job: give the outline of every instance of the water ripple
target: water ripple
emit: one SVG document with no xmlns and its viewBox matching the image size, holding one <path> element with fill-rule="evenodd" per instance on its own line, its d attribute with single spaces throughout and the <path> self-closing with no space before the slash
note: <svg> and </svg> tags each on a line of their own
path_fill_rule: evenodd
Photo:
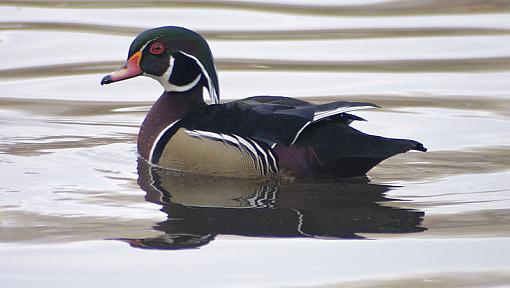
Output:
<svg viewBox="0 0 510 288">
<path fill-rule="evenodd" d="M 510 35 L 510 29 L 466 27 L 412 27 L 410 28 L 386 28 L 318 29 L 278 30 L 240 30 L 232 31 L 210 30 L 196 30 L 202 35 L 210 40 L 223 40 L 236 41 L 259 40 L 311 40 L 334 39 L 368 39 L 372 38 L 437 37 L 470 36 L 485 36 L 506 35 Z M 137 27 L 106 25 L 82 23 L 42 22 L 0 22 L 0 30 L 12 31 L 27 30 L 36 30 L 70 32 L 79 32 L 105 34 L 124 36 L 135 36 L 149 27 Z"/>
<path fill-rule="evenodd" d="M 386 1 L 374 3 L 353 5 L 325 5 L 307 4 L 274 3 L 251 1 L 222 1 L 200 0 L 181 0 L 167 1 L 163 0 L 141 1 L 132 0 L 106 1 L 95 0 L 91 1 L 53 1 L 20 0 L 16 1 L 4 1 L 3 4 L 21 6 L 19 5 L 65 8 L 112 8 L 161 7 L 184 8 L 204 8 L 225 9 L 246 10 L 286 14 L 357 16 L 387 16 L 410 15 L 432 15 L 490 13 L 510 12 L 510 1 L 506 0 L 452 0 L 448 1 L 436 0 L 426 1 L 414 0 Z"/>
<path fill-rule="evenodd" d="M 452 59 L 420 59 L 365 61 L 312 61 L 261 59 L 217 59 L 217 67 L 222 70 L 248 71 L 253 70 L 294 71 L 337 72 L 380 72 L 413 73 L 458 72 L 462 73 L 469 72 L 487 72 L 506 71 L 510 70 L 510 57 L 486 57 L 482 58 Z M 0 70 L 0 79 L 17 79 L 74 75 L 108 73 L 120 67 L 123 62 L 119 61 L 102 61 L 98 62 L 71 63 L 6 69 Z"/>
</svg>

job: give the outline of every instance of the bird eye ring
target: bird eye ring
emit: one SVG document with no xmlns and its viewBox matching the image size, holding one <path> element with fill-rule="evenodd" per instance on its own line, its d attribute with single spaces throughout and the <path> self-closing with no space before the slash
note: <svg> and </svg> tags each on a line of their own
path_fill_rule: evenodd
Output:
<svg viewBox="0 0 510 288">
<path fill-rule="evenodd" d="M 165 46 L 160 42 L 156 42 L 152 44 L 151 45 L 149 51 L 151 54 L 156 55 L 162 54 L 165 50 Z"/>
</svg>

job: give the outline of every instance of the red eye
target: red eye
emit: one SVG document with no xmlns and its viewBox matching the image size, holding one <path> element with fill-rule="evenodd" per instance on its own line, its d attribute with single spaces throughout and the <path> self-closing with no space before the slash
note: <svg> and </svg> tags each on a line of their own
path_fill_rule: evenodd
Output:
<svg viewBox="0 0 510 288">
<path fill-rule="evenodd" d="M 151 44 L 149 52 L 152 54 L 157 55 L 158 55 L 164 52 L 165 50 L 165 46 L 160 42 L 156 42 L 152 44 Z"/>
</svg>

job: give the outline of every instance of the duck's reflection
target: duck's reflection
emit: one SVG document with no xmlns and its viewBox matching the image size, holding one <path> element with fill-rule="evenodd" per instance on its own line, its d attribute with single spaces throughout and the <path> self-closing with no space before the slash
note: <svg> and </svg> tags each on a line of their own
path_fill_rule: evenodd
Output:
<svg viewBox="0 0 510 288">
<path fill-rule="evenodd" d="M 385 192 L 391 190 L 389 186 L 370 184 L 366 178 L 339 182 L 287 183 L 272 181 L 261 182 L 180 175 L 150 166 L 141 160 L 138 169 L 139 177 L 138 182 L 142 189 L 146 191 L 146 200 L 163 206 L 161 210 L 168 215 L 168 219 L 157 224 L 154 229 L 165 233 L 160 237 L 137 239 L 123 239 L 135 247 L 158 249 L 180 249 L 193 248 L 205 245 L 214 239 L 216 235 L 235 235 L 265 237 L 310 237 L 351 239 L 360 238 L 359 233 L 408 233 L 425 231 L 420 225 L 425 213 L 414 210 L 387 206 L 383 203 L 396 200 L 385 197 Z"/>
</svg>

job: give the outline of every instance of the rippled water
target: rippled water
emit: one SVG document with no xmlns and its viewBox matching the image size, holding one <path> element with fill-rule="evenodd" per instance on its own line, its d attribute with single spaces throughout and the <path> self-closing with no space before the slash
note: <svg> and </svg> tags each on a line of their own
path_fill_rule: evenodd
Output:
<svg viewBox="0 0 510 288">
<path fill-rule="evenodd" d="M 510 1 L 416 1 L 408 0 L 386 1 L 203 1 L 4 1 L 0 3 L 0 255 L 0 282 L 2 287 L 67 287 L 165 285 L 186 287 L 510 287 L 510 95 Z M 389 159 L 370 172 L 367 178 L 325 182 L 241 182 L 176 175 L 154 169 L 137 160 L 136 139 L 140 122 L 161 91 L 158 84 L 148 79 L 136 79 L 105 87 L 98 85 L 102 76 L 124 62 L 131 39 L 144 29 L 164 25 L 180 25 L 201 32 L 209 41 L 219 67 L 220 86 L 224 100 L 257 95 L 285 95 L 320 102 L 342 99 L 376 102 L 382 109 L 355 113 L 369 121 L 355 124 L 356 128 L 375 134 L 420 140 L 430 149 L 427 153 L 412 152 Z"/>
</svg>

